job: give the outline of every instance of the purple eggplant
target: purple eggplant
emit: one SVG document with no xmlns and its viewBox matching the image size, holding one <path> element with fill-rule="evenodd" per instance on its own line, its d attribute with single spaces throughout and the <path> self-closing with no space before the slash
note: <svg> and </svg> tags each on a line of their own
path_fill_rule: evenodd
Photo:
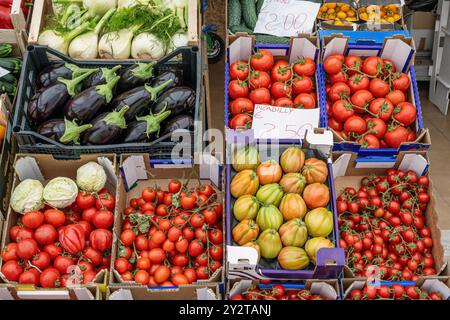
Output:
<svg viewBox="0 0 450 320">
<path fill-rule="evenodd" d="M 163 132 L 163 135 L 167 134 L 176 130 L 184 130 L 193 131 L 194 127 L 194 119 L 192 116 L 183 114 L 177 116 L 173 118 L 165 124 Z"/>
<path fill-rule="evenodd" d="M 39 89 L 31 99 L 27 109 L 30 119 L 38 123 L 42 122 L 50 118 L 58 109 L 62 108 L 67 101 L 78 93 L 81 83 L 91 74 L 97 70 L 93 69 L 71 80 L 60 78 L 58 78 L 57 82 L 48 87 Z"/>
<path fill-rule="evenodd" d="M 170 79 L 156 87 L 153 87 L 147 84 L 144 86 L 138 87 L 123 93 L 118 96 L 112 101 L 111 105 L 114 110 L 120 110 L 124 105 L 129 106 L 129 109 L 125 116 L 126 120 L 129 122 L 135 120 L 137 116 L 139 116 L 144 113 L 148 113 L 148 110 L 152 103 L 157 100 L 158 94 L 163 91 L 172 83 L 172 79 Z"/>
<path fill-rule="evenodd" d="M 124 143 L 128 143 L 145 142 L 150 140 L 154 135 L 159 136 L 161 122 L 165 120 L 170 115 L 171 111 L 163 111 L 155 115 L 151 114 L 146 116 L 141 117 L 137 117 L 136 120 L 128 125 L 123 140 Z"/>
<path fill-rule="evenodd" d="M 43 123 L 37 128 L 36 132 L 46 137 L 61 143 L 66 144 L 79 144 L 79 139 L 81 134 L 92 127 L 91 123 L 80 126 L 77 124 L 75 120 L 71 121 L 64 119 L 52 119 Z"/>
<path fill-rule="evenodd" d="M 162 84 L 168 81 L 168 80 L 172 80 L 172 81 L 164 90 L 168 90 L 174 87 L 183 85 L 182 84 L 182 80 L 178 72 L 170 71 L 166 71 L 153 78 L 148 84 L 152 87 L 157 87 Z M 157 95 L 159 96 L 164 92 L 161 92 Z"/>
<path fill-rule="evenodd" d="M 95 69 L 81 68 L 73 64 L 67 64 L 58 63 L 56 64 L 52 64 L 44 68 L 38 75 L 36 80 L 36 84 L 38 88 L 47 87 L 57 82 L 58 78 L 69 79 L 75 78 L 85 73 Z"/>
<path fill-rule="evenodd" d="M 120 80 L 118 84 L 118 88 L 117 89 L 120 94 L 124 92 L 143 85 L 149 81 L 153 77 L 154 73 L 154 67 L 156 63 L 152 62 L 150 63 L 137 63 L 123 70 L 120 75 Z"/>
<path fill-rule="evenodd" d="M 118 75 L 116 73 L 121 67 L 122 66 L 118 65 L 110 69 L 108 68 L 100 68 L 100 70 L 93 74 L 85 81 L 84 86 L 85 88 L 96 87 L 94 86 L 105 84 L 109 82 Z"/>
<path fill-rule="evenodd" d="M 116 76 L 106 84 L 100 85 L 86 89 L 66 103 L 64 110 L 65 117 L 70 120 L 76 119 L 80 121 L 80 123 L 88 123 L 110 102 L 113 96 L 113 91 L 115 86 L 119 80 L 119 76 Z"/>
<path fill-rule="evenodd" d="M 104 113 L 97 116 L 91 123 L 93 127 L 86 131 L 83 137 L 82 141 L 83 145 L 106 145 L 115 143 L 122 134 L 123 130 L 127 127 L 126 122 L 124 115 L 128 109 L 128 106 L 124 106 L 120 111 L 113 111 L 108 113 Z"/>
<path fill-rule="evenodd" d="M 195 91 L 188 87 L 176 87 L 171 89 L 164 92 L 157 101 L 152 107 L 153 114 L 156 114 L 164 110 L 168 110 L 172 112 L 170 116 L 172 118 L 181 114 L 191 114 L 195 107 L 196 100 L 196 96 Z"/>
</svg>

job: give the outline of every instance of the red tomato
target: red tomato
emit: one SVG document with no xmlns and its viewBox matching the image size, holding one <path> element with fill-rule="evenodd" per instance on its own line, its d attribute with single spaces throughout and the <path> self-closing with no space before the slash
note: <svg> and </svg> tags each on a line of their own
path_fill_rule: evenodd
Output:
<svg viewBox="0 0 450 320">
<path fill-rule="evenodd" d="M 236 99 L 242 97 L 247 97 L 249 93 L 249 89 L 247 84 L 245 81 L 237 80 L 231 80 L 228 86 L 228 91 L 229 95 L 231 98 Z"/>
<path fill-rule="evenodd" d="M 350 117 L 355 114 L 352 105 L 348 103 L 343 100 L 338 100 L 333 104 L 332 108 L 332 112 L 333 118 L 337 120 L 339 122 L 344 122 Z"/>
<path fill-rule="evenodd" d="M 348 79 L 348 75 L 342 71 L 337 72 L 339 73 L 333 74 L 328 76 L 329 83 L 332 85 L 333 85 L 339 82 L 343 82 L 346 83 Z"/>
<path fill-rule="evenodd" d="M 397 105 L 402 102 L 404 102 L 406 101 L 406 97 L 404 93 L 402 91 L 398 90 L 393 90 L 393 91 L 389 93 L 384 97 L 387 99 L 392 102 L 392 104 L 396 106 Z"/>
<path fill-rule="evenodd" d="M 123 258 L 120 257 L 115 260 L 114 268 L 120 273 L 122 274 L 128 271 L 131 271 L 133 267 L 129 261 L 127 259 Z"/>
<path fill-rule="evenodd" d="M 367 124 L 365 120 L 358 116 L 354 115 L 352 116 L 351 116 L 345 121 L 344 126 L 344 130 L 348 133 L 352 135 L 362 135 L 367 129 Z"/>
<path fill-rule="evenodd" d="M 101 209 L 112 210 L 110 211 L 114 210 L 115 204 L 115 197 L 112 195 L 108 193 L 105 193 L 98 196 L 100 197 L 96 199 L 96 206 L 99 211 Z"/>
<path fill-rule="evenodd" d="M 83 273 L 83 284 L 87 284 L 93 282 L 97 274 L 95 271 L 91 270 L 88 270 Z"/>
<path fill-rule="evenodd" d="M 331 88 L 329 94 L 329 98 L 334 102 L 338 100 L 342 99 L 345 97 L 350 97 L 351 93 L 351 91 L 348 85 L 343 82 L 341 82 L 334 84 Z"/>
<path fill-rule="evenodd" d="M 205 249 L 203 243 L 199 240 L 194 240 L 189 244 L 188 251 L 190 256 L 192 257 L 196 257 L 205 251 Z"/>
<path fill-rule="evenodd" d="M 104 252 L 110 249 L 112 245 L 112 235 L 111 231 L 104 229 L 97 229 L 92 231 L 89 237 L 90 245 L 96 250 L 101 251 L 99 252 Z"/>
<path fill-rule="evenodd" d="M 280 82 L 274 82 L 271 87 L 270 91 L 273 97 L 276 99 L 284 97 L 291 97 L 292 91 L 292 87 L 286 83 Z"/>
<path fill-rule="evenodd" d="M 230 120 L 229 127 L 232 129 L 246 129 L 251 128 L 252 124 L 252 118 L 250 115 L 246 114 L 237 114 Z"/>
<path fill-rule="evenodd" d="M 36 254 L 39 252 L 39 248 L 37 242 L 33 239 L 23 239 L 18 242 L 16 252 L 17 256 L 21 259 L 26 259 L 26 260 L 30 259 Z"/>
<path fill-rule="evenodd" d="M 268 71 L 273 67 L 274 63 L 274 59 L 272 54 L 267 50 L 261 49 L 263 50 L 258 50 L 256 53 L 251 56 L 250 63 L 251 67 L 255 70 L 262 71 Z"/>
<path fill-rule="evenodd" d="M 375 78 L 376 79 L 372 79 L 370 82 L 369 88 L 373 95 L 378 98 L 384 98 L 389 92 L 390 91 L 389 84 L 381 79 Z"/>
<path fill-rule="evenodd" d="M 367 125 L 368 129 L 372 131 L 372 132 L 378 139 L 382 139 L 387 129 L 386 124 L 384 121 L 378 118 L 369 118 L 365 121 L 367 121 Z"/>
<path fill-rule="evenodd" d="M 7 261 L 14 260 L 18 260 L 19 258 L 17 255 L 17 243 L 9 243 L 2 251 L 2 260 L 6 262 Z"/>
<path fill-rule="evenodd" d="M 92 223 L 93 219 L 97 212 L 97 208 L 95 207 L 91 207 L 91 208 L 83 210 L 82 215 L 82 220 L 86 221 L 87 222 Z"/>
<path fill-rule="evenodd" d="M 405 126 L 408 126 L 412 124 L 416 120 L 417 114 L 416 109 L 411 103 L 407 102 L 403 102 L 399 104 L 398 104 L 394 110 L 394 118 L 399 122 Z"/>
<path fill-rule="evenodd" d="M 208 279 L 209 277 L 209 272 L 207 267 L 205 266 L 201 266 L 196 269 L 196 273 L 197 279 Z"/>
<path fill-rule="evenodd" d="M 58 234 L 54 226 L 50 224 L 43 224 L 35 230 L 34 237 L 36 240 L 40 245 L 47 245 L 55 242 L 58 236 Z"/>
<path fill-rule="evenodd" d="M 308 93 L 312 92 L 313 90 L 313 82 L 311 78 L 309 77 L 303 76 L 299 76 L 301 77 L 295 77 L 292 84 L 292 88 L 295 94 Z"/>
<path fill-rule="evenodd" d="M 64 225 L 66 219 L 65 214 L 61 210 L 53 209 L 47 209 L 44 213 L 45 222 L 52 225 L 57 228 L 63 225 Z"/>
<path fill-rule="evenodd" d="M 141 195 L 141 196 L 145 202 L 154 202 L 154 201 L 156 197 L 156 190 L 153 188 L 145 187 L 142 192 Z M 136 206 L 131 205 L 131 202 L 130 204 L 131 206 L 136 207 Z"/>
<path fill-rule="evenodd" d="M 257 104 L 270 105 L 272 101 L 271 92 L 266 88 L 258 88 L 256 89 L 251 91 L 249 97 L 251 101 L 255 104 Z"/>
<path fill-rule="evenodd" d="M 47 252 L 50 256 L 50 257 L 53 261 L 55 258 L 63 253 L 63 249 L 58 245 L 54 244 L 50 244 L 43 247 L 43 251 Z"/>
<path fill-rule="evenodd" d="M 410 86 L 410 80 L 408 76 L 404 73 L 397 73 L 393 75 L 393 79 L 392 84 L 394 88 L 395 89 L 403 91 L 406 91 Z"/>
<path fill-rule="evenodd" d="M 388 128 L 388 129 L 384 137 L 384 139 L 388 146 L 392 148 L 397 148 L 399 147 L 401 143 L 409 141 L 408 140 L 408 131 L 406 128 L 399 126 L 400 127 L 396 127 Z"/>
<path fill-rule="evenodd" d="M 355 75 L 351 76 L 347 83 L 350 88 L 352 93 L 361 90 L 368 90 L 369 88 L 370 82 L 369 78 L 360 74 L 353 74 Z"/>
<path fill-rule="evenodd" d="M 250 75 L 250 81 L 249 79 L 250 87 L 251 89 L 264 88 L 269 88 L 271 84 L 271 79 L 270 75 L 266 72 L 262 71 L 252 71 Z"/>
<path fill-rule="evenodd" d="M 215 260 L 222 260 L 223 256 L 223 250 L 221 246 L 212 245 L 211 247 L 210 245 L 209 252 L 210 256 Z"/>
<path fill-rule="evenodd" d="M 95 228 L 102 229 L 100 228 L 106 229 L 110 228 L 113 225 L 114 221 L 114 215 L 111 211 L 107 210 L 99 210 L 94 216 L 92 222 L 95 227 Z"/>
<path fill-rule="evenodd" d="M 90 262 L 93 266 L 97 266 L 101 264 L 103 259 L 102 254 L 100 251 L 96 250 L 91 247 L 86 247 L 83 251 L 83 257 L 86 261 Z"/>
<path fill-rule="evenodd" d="M 371 92 L 367 90 L 359 90 L 354 93 L 351 98 L 351 103 L 360 108 L 365 108 L 368 104 L 373 98 L 373 96 Z M 355 108 L 355 112 L 360 113 L 365 113 L 365 110 L 360 110 L 362 109 Z"/>
<path fill-rule="evenodd" d="M 44 214 L 39 211 L 29 211 L 22 216 L 22 224 L 26 227 L 31 229 L 35 229 L 39 227 L 44 221 Z"/>
<path fill-rule="evenodd" d="M 65 274 L 68 273 L 68 268 L 71 266 L 75 265 L 75 262 L 68 256 L 57 256 L 53 263 L 53 267 L 57 269 L 61 274 Z"/>
<path fill-rule="evenodd" d="M 380 142 L 378 138 L 373 134 L 368 134 L 363 137 L 359 139 L 358 138 L 358 143 L 362 145 L 361 146 L 362 148 L 371 149 L 379 149 L 380 147 Z"/>
<path fill-rule="evenodd" d="M 235 79 L 243 80 L 247 79 L 249 73 L 248 62 L 239 60 L 231 64 L 230 69 L 230 75 L 232 79 L 237 80 Z"/>
<path fill-rule="evenodd" d="M 349 75 L 353 75 L 357 74 L 357 71 L 361 70 L 362 63 L 362 59 L 360 57 L 356 56 L 348 55 L 350 56 L 345 57 L 344 63 L 345 65 L 346 66 L 352 70 L 347 70 L 347 72 Z"/>
<path fill-rule="evenodd" d="M 376 76 L 380 74 L 383 69 L 384 65 L 384 64 L 383 60 L 379 57 L 375 56 L 371 56 L 366 58 L 363 63 L 362 70 L 365 74 L 372 76 Z"/>
<path fill-rule="evenodd" d="M 383 59 L 383 65 L 384 75 L 388 75 L 391 71 L 391 73 L 395 73 L 396 71 L 396 67 L 393 61 L 389 59 Z"/>
<path fill-rule="evenodd" d="M 369 110 L 372 114 L 377 114 L 380 119 L 384 121 L 385 121 L 389 120 L 394 110 L 394 106 L 393 105 L 389 100 L 383 98 L 379 98 L 374 100 L 370 103 Z"/>
<path fill-rule="evenodd" d="M 253 102 L 249 99 L 245 98 L 238 98 L 231 103 L 230 110 L 231 114 L 234 116 L 241 113 L 248 113 L 253 114 L 254 110 L 254 106 Z"/>
<path fill-rule="evenodd" d="M 342 123 L 337 121 L 333 118 L 332 117 L 328 119 L 328 127 L 336 131 L 342 131 L 343 129 L 343 125 Z"/>
<path fill-rule="evenodd" d="M 7 280 L 12 281 L 18 281 L 19 278 L 23 271 L 23 267 L 15 260 L 11 260 L 3 264 L 1 269 L 2 273 L 6 278 Z"/>
<path fill-rule="evenodd" d="M 80 191 L 77 196 L 76 199 L 76 204 L 82 209 L 87 209 L 92 207 L 95 206 L 96 200 L 93 194 L 91 193 Z"/>
<path fill-rule="evenodd" d="M 324 60 L 324 68 L 325 72 L 331 75 L 334 74 L 336 74 L 341 71 L 343 64 L 343 59 L 342 59 L 337 56 L 330 56 Z"/>
<path fill-rule="evenodd" d="M 306 109 L 311 109 L 315 108 L 316 104 L 316 102 L 312 95 L 307 93 L 302 93 L 295 97 L 294 102 L 295 108 Z"/>
<path fill-rule="evenodd" d="M 50 288 L 59 287 L 60 281 L 60 275 L 59 271 L 55 268 L 51 267 L 43 271 L 40 276 L 40 283 L 43 288 Z"/>
<path fill-rule="evenodd" d="M 283 98 L 279 98 L 274 102 L 274 106 L 283 107 L 292 108 L 294 107 L 294 103 L 290 98 L 286 97 L 281 97 Z"/>
<path fill-rule="evenodd" d="M 273 82 L 285 82 L 291 79 L 292 75 L 291 67 L 290 66 L 288 62 L 284 60 L 280 60 L 275 63 L 271 70 L 271 78 Z"/>
<path fill-rule="evenodd" d="M 18 282 L 21 284 L 28 284 L 32 285 L 39 286 L 40 280 L 39 282 L 40 274 L 36 269 L 30 269 L 25 271 L 19 276 Z"/>
<path fill-rule="evenodd" d="M 59 236 L 59 241 L 64 249 L 69 253 L 74 255 L 83 250 L 85 243 L 85 239 L 86 241 L 84 230 L 81 226 L 74 224 L 65 227 L 60 231 Z"/>
<path fill-rule="evenodd" d="M 169 278 L 171 274 L 170 270 L 167 266 L 163 265 L 160 265 L 154 272 L 154 279 L 157 283 L 161 283 L 165 282 Z"/>
<path fill-rule="evenodd" d="M 315 69 L 315 64 L 313 60 L 309 58 L 305 57 L 301 57 L 296 61 L 293 66 L 293 70 L 295 74 L 302 76 L 312 77 L 315 73 L 316 67 Z"/>
</svg>

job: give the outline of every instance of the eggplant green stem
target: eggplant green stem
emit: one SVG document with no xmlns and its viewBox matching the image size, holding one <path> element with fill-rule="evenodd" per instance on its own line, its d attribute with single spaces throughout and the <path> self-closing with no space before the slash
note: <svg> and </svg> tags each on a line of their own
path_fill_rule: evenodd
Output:
<svg viewBox="0 0 450 320">
<path fill-rule="evenodd" d="M 84 72 L 83 74 L 77 77 L 70 80 L 69 79 L 65 79 L 61 77 L 58 77 L 58 81 L 65 84 L 68 92 L 70 96 L 73 96 L 77 94 L 79 86 L 78 87 L 79 84 L 93 73 L 99 70 L 98 67 L 97 69 L 93 69 L 89 71 Z"/>
<path fill-rule="evenodd" d="M 72 71 L 72 79 L 84 74 L 84 73 L 89 72 L 94 72 L 98 71 L 98 68 L 82 68 L 77 66 L 77 65 L 66 63 L 64 66 Z"/>
<path fill-rule="evenodd" d="M 155 101 L 158 95 L 158 93 L 168 86 L 168 85 L 174 80 L 170 79 L 168 80 L 159 86 L 154 88 L 155 87 L 152 87 L 148 84 L 145 85 L 145 89 L 150 93 L 150 99 L 151 101 Z"/>
<path fill-rule="evenodd" d="M 92 126 L 91 124 L 87 124 L 80 126 L 77 124 L 75 119 L 72 121 L 65 119 L 64 118 L 65 127 L 65 131 L 63 136 L 59 139 L 61 143 L 65 144 L 72 143 L 77 145 L 81 144 L 79 142 L 80 135 L 85 131 L 91 128 Z"/>
<path fill-rule="evenodd" d="M 156 64 L 156 62 L 151 62 L 149 63 L 137 63 L 137 67 L 133 69 L 132 70 L 132 74 L 137 77 L 145 80 L 150 79 L 153 75 L 154 67 Z"/>
<path fill-rule="evenodd" d="M 126 105 L 123 107 L 118 111 L 113 111 L 106 115 L 103 121 L 107 124 L 116 126 L 122 129 L 124 129 L 127 127 L 126 122 L 126 120 L 124 116 L 127 111 L 128 111 L 129 107 L 130 106 Z"/>
<path fill-rule="evenodd" d="M 102 68 L 100 69 L 102 73 L 102 78 L 106 80 L 104 81 L 107 83 L 115 79 L 113 78 L 117 77 L 117 76 L 116 72 L 122 67 L 119 65 L 117 65 L 110 69 L 108 68 Z"/>
<path fill-rule="evenodd" d="M 112 8 L 107 11 L 98 23 L 94 31 L 96 34 L 100 34 L 105 24 L 115 12 L 117 10 L 114 8 Z"/>
<path fill-rule="evenodd" d="M 149 137 L 151 133 L 152 134 L 156 132 L 158 137 L 159 136 L 160 128 L 160 123 L 166 119 L 171 113 L 170 109 L 166 111 L 166 106 L 164 109 L 155 115 L 151 114 L 146 116 L 141 117 L 137 117 L 135 118 L 139 121 L 146 121 L 147 125 L 146 133 L 148 138 Z"/>
<path fill-rule="evenodd" d="M 110 80 L 108 83 L 101 85 L 96 86 L 96 90 L 98 94 L 102 95 L 105 97 L 105 101 L 108 103 L 112 100 L 113 96 L 113 92 L 112 92 L 115 86 L 120 79 L 120 77 L 118 76 L 116 76 Z"/>
</svg>

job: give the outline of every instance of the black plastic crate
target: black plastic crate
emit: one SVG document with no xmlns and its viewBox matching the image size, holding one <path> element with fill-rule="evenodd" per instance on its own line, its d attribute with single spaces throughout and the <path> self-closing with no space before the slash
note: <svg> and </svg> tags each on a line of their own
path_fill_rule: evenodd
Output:
<svg viewBox="0 0 450 320">
<path fill-rule="evenodd" d="M 90 60 L 82 61 L 72 59 L 46 46 L 30 45 L 25 54 L 15 104 L 13 123 L 13 131 L 20 153 L 39 153 L 50 154 L 60 158 L 68 158 L 77 157 L 82 154 L 107 153 L 149 153 L 152 158 L 166 157 L 176 146 L 184 150 L 184 156 L 173 156 L 177 158 L 186 158 L 186 152 L 193 158 L 195 146 L 202 141 L 196 141 L 196 137 L 203 136 L 194 132 L 190 133 L 190 142 L 171 141 L 171 133 L 165 135 L 152 142 L 144 143 L 125 143 L 109 145 L 90 146 L 74 145 L 66 145 L 45 137 L 33 131 L 27 113 L 28 105 L 36 90 L 35 84 L 37 76 L 42 69 L 49 65 L 64 62 L 71 63 L 83 67 L 111 67 L 118 65 L 125 67 L 135 63 L 131 60 Z M 201 113 L 200 111 L 203 92 L 201 86 L 201 59 L 199 47 L 181 47 L 159 60 L 154 68 L 156 75 L 168 70 L 180 72 L 184 84 L 196 90 L 196 103 L 194 113 L 194 118 L 196 122 L 195 131 L 202 127 L 197 125 Z"/>
</svg>

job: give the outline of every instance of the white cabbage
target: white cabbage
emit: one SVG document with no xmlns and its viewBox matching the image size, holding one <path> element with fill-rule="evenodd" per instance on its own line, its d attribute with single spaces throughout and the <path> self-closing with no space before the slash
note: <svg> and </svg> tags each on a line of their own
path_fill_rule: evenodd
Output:
<svg viewBox="0 0 450 320">
<path fill-rule="evenodd" d="M 44 187 L 40 181 L 32 179 L 26 179 L 18 184 L 11 195 L 10 205 L 15 212 L 23 214 L 27 212 L 40 209 L 44 207 L 43 196 L 43 191 Z"/>
<path fill-rule="evenodd" d="M 95 162 L 90 162 L 78 168 L 77 173 L 76 182 L 78 186 L 82 191 L 91 192 L 97 192 L 101 190 L 105 186 L 107 177 L 106 176 L 106 172 L 102 166 Z"/>
<path fill-rule="evenodd" d="M 43 193 L 43 197 L 46 203 L 52 207 L 62 209 L 60 208 L 65 208 L 71 205 L 75 202 L 78 192 L 78 188 L 76 184 L 72 179 L 65 177 L 57 177 L 48 182 L 44 189 Z"/>
</svg>

